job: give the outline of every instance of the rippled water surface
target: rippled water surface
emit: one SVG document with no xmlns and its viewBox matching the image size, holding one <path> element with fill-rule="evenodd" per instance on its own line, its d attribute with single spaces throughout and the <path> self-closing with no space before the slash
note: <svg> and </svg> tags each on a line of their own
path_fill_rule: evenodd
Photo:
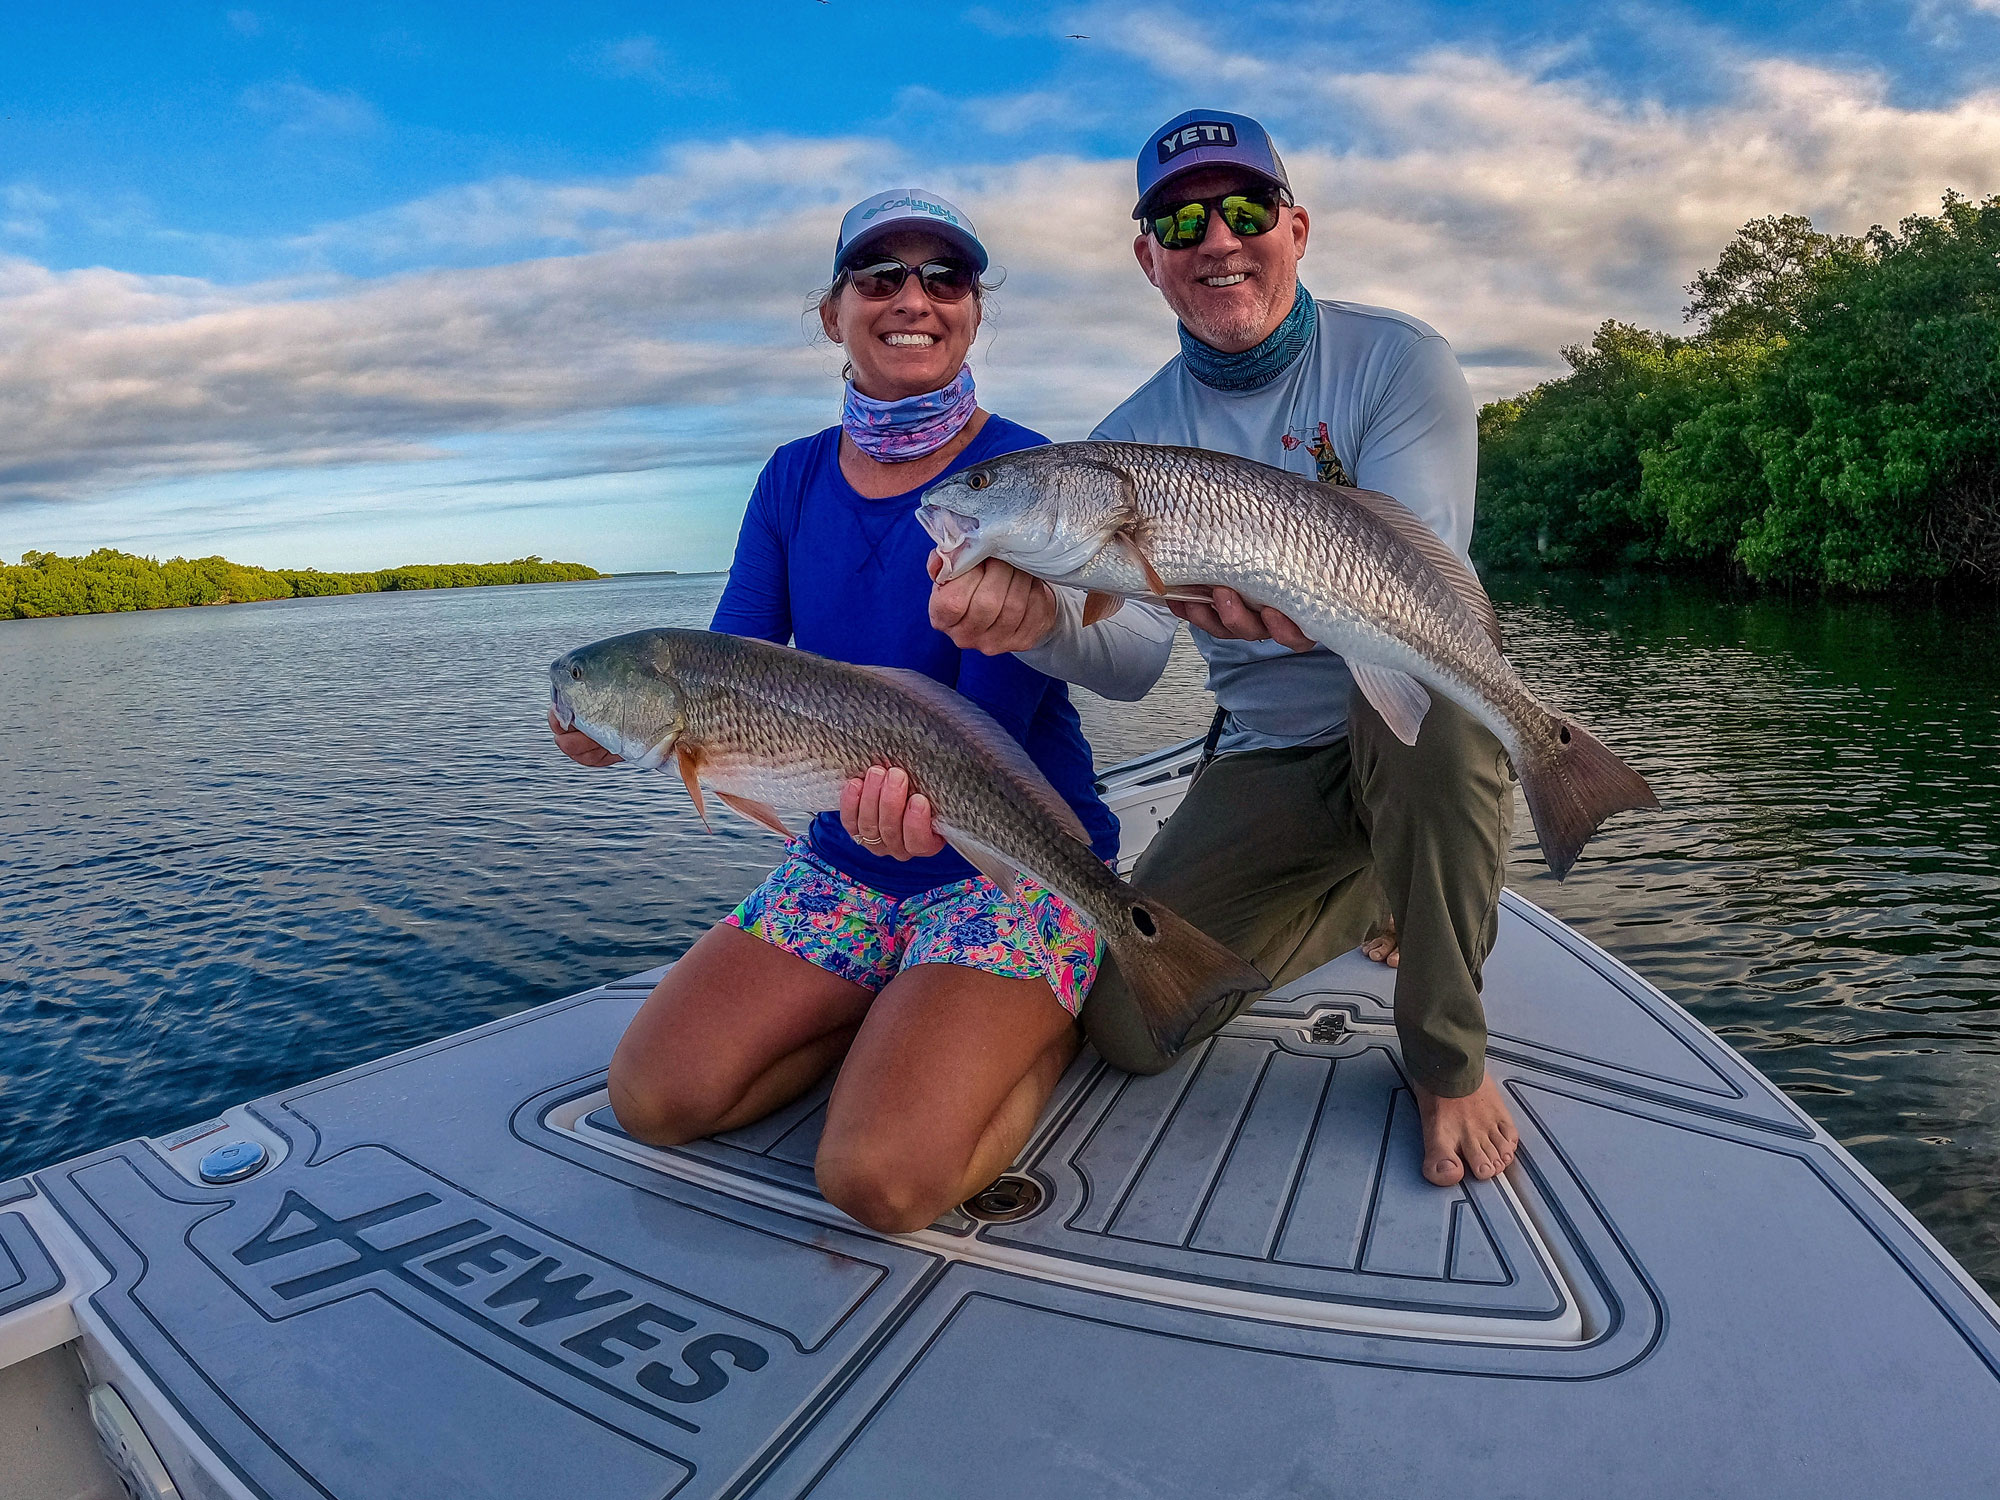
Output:
<svg viewBox="0 0 2000 1500">
<path fill-rule="evenodd" d="M 161 1133 L 229 1104 L 663 961 L 724 913 L 772 862 L 774 840 L 728 817 L 704 835 L 676 778 L 575 769 L 554 750 L 541 719 L 547 661 L 572 645 L 648 624 L 706 624 L 720 578 L 649 579 L 341 598 L 0 624 L 0 1178 L 137 1133 Z M 1993 1290 L 2000 1284 L 2000 610 L 1740 598 L 1690 583 L 1492 580 L 1514 658 L 1532 685 L 1600 730 L 1651 778 L 1668 811 L 1616 819 L 1561 886 L 1545 875 L 1523 823 L 1511 880 L 1693 1010 L 1827 1125 Z M 1146 704 L 1112 706 L 1078 695 L 1102 765 L 1201 729 L 1209 714 L 1198 663 L 1184 648 Z"/>
</svg>

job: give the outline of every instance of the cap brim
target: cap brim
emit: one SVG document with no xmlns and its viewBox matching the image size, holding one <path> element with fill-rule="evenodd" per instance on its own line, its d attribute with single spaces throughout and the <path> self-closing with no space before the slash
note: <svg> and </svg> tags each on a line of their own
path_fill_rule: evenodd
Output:
<svg viewBox="0 0 2000 1500">
<path fill-rule="evenodd" d="M 910 232 L 930 234 L 944 241 L 971 262 L 976 271 L 983 274 L 988 268 L 989 260 L 984 247 L 964 231 L 930 218 L 912 216 L 870 226 L 839 252 L 835 265 L 835 275 L 878 243 L 899 233 Z"/>
<path fill-rule="evenodd" d="M 1192 151 L 1176 164 L 1173 170 L 1150 187 L 1144 197 L 1136 203 L 1131 216 L 1136 220 L 1147 218 L 1146 205 L 1155 200 L 1173 183 L 1202 169 L 1219 167 L 1231 169 L 1290 193 L 1290 184 L 1269 172 L 1242 162 L 1228 154 L 1228 147 Z"/>
</svg>

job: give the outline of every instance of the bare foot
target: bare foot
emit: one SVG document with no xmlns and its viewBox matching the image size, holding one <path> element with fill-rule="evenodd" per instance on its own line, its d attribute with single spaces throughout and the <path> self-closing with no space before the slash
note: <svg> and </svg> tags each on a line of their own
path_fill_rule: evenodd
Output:
<svg viewBox="0 0 2000 1500">
<path fill-rule="evenodd" d="M 1420 1107 L 1424 1138 L 1424 1176 L 1436 1186 L 1457 1186 L 1468 1169 L 1476 1180 L 1491 1179 L 1514 1161 L 1519 1142 L 1518 1133 L 1498 1086 L 1489 1074 L 1472 1094 L 1456 1098 L 1436 1095 L 1419 1085 L 1411 1085 Z"/>
<path fill-rule="evenodd" d="M 1385 917 L 1381 928 L 1362 943 L 1361 950 L 1367 958 L 1392 968 L 1399 967 L 1399 939 L 1393 918 Z"/>
</svg>

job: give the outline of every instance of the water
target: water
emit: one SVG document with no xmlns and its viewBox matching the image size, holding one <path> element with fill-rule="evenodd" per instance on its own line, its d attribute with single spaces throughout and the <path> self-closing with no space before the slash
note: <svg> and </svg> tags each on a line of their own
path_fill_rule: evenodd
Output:
<svg viewBox="0 0 2000 1500">
<path fill-rule="evenodd" d="M 541 719 L 546 662 L 567 647 L 641 625 L 706 623 L 719 578 L 647 578 L 0 623 L 0 1135 L 0 1178 L 107 1143 L 196 1121 L 221 1107 L 663 961 L 721 916 L 771 864 L 775 841 L 726 814 L 704 835 L 676 778 L 577 769 L 554 750 Z M 1741 599 L 1688 583 L 1493 580 L 1512 654 L 1527 678 L 1644 768 L 1669 811 L 1616 819 L 1561 886 L 1542 872 L 1523 823 L 1511 882 L 1643 973 L 1738 1047 L 1854 1151 L 1991 1290 L 2000 1285 L 2000 763 L 2000 610 Z M 1136 707 L 1078 697 L 1102 765 L 1201 730 L 1209 714 L 1196 659 L 1181 647 L 1161 688 Z"/>
</svg>

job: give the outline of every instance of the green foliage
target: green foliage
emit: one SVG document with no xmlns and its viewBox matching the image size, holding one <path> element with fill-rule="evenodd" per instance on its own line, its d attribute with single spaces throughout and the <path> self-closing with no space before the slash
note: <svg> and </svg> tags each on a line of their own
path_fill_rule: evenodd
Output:
<svg viewBox="0 0 2000 1500">
<path fill-rule="evenodd" d="M 106 548 L 79 559 L 30 550 L 16 567 L 0 564 L 0 619 L 23 618 L 397 590 L 582 580 L 604 576 L 581 563 L 544 563 L 538 556 L 493 564 L 418 565 L 366 573 L 324 573 L 313 570 L 265 570 L 214 557 L 195 559 L 173 558 L 164 564 Z"/>
<path fill-rule="evenodd" d="M 1705 335 L 1719 341 L 1764 341 L 1797 333 L 1807 304 L 1826 279 L 1853 265 L 1861 249 L 1860 241 L 1818 233 L 1808 219 L 1797 215 L 1769 216 L 1745 225 L 1723 250 L 1714 268 L 1700 272 L 1686 288 L 1692 299 L 1684 314 Z"/>
<path fill-rule="evenodd" d="M 1511 402 L 1495 403 L 1481 412 L 1481 491 L 1478 511 L 1482 559 L 1502 564 L 1599 565 L 1648 561 L 1671 552 L 1641 496 L 1641 455 L 1667 441 L 1676 425 L 1734 390 L 1759 354 L 1755 348 L 1679 338 L 1607 320 L 1588 344 L 1562 350 L 1573 374 L 1544 384 Z"/>
<path fill-rule="evenodd" d="M 1774 217 L 1749 224 L 1689 289 L 1702 330 L 1686 339 L 1607 322 L 1589 347 L 1563 351 L 1573 373 L 1482 411 L 1478 557 L 1497 564 L 1594 565 L 1654 561 L 1739 567 L 1757 580 L 1875 592 L 1911 586 L 1953 574 L 2000 577 L 2000 197 L 1977 204 L 1949 194 L 1937 216 L 1914 216 L 1855 242 L 1818 234 L 1805 219 Z"/>
</svg>

